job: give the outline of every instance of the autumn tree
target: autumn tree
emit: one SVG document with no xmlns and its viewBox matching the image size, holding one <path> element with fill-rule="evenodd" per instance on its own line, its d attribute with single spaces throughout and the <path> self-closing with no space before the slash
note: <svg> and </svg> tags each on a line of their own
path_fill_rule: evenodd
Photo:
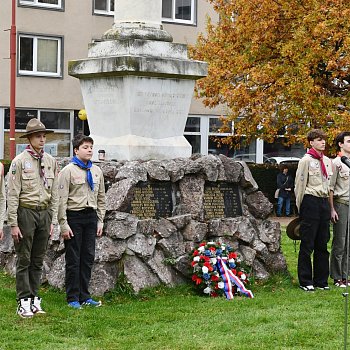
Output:
<svg viewBox="0 0 350 350">
<path fill-rule="evenodd" d="M 248 142 L 253 138 L 261 138 L 268 142 L 274 142 L 278 136 L 284 136 L 287 144 L 304 141 L 305 135 L 310 128 L 321 127 L 328 133 L 330 142 L 339 131 L 350 130 L 350 106 L 349 102 L 350 62 L 350 1 L 340 0 L 208 0 L 219 14 L 220 22 L 214 23 L 208 18 L 207 32 L 200 35 L 195 46 L 191 50 L 192 58 L 208 61 L 208 76 L 198 81 L 197 92 L 207 106 L 212 107 L 222 104 L 226 105 L 228 120 L 234 121 L 234 136 L 227 141 L 234 143 L 244 135 Z"/>
</svg>

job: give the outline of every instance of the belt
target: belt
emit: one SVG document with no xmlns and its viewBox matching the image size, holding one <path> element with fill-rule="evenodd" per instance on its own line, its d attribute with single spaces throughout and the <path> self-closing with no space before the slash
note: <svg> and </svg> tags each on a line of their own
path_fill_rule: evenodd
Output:
<svg viewBox="0 0 350 350">
<path fill-rule="evenodd" d="M 343 204 L 348 206 L 349 204 L 349 200 L 346 200 L 338 198 L 334 200 L 337 204 L 338 203 Z"/>
<path fill-rule="evenodd" d="M 87 207 L 82 210 L 79 212 L 92 212 L 97 211 L 93 208 L 91 207 Z"/>
<path fill-rule="evenodd" d="M 48 205 L 33 205 L 21 203 L 20 202 L 19 206 L 24 208 L 40 211 L 48 209 Z"/>
<path fill-rule="evenodd" d="M 89 213 L 97 211 L 94 208 L 90 207 L 86 207 L 86 208 L 78 210 L 66 210 L 67 213 Z"/>
</svg>

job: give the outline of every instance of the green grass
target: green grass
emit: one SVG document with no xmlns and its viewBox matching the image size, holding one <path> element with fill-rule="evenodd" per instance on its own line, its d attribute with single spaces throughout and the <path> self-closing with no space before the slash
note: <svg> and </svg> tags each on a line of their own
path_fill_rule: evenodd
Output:
<svg viewBox="0 0 350 350">
<path fill-rule="evenodd" d="M 40 350 L 130 349 L 236 349 L 240 350 L 263 349 L 343 349 L 344 307 L 345 300 L 339 289 L 332 288 L 331 291 L 317 291 L 313 293 L 305 293 L 299 289 L 296 279 L 296 266 L 297 254 L 294 250 L 293 242 L 283 234 L 282 247 L 288 263 L 290 275 L 277 275 L 263 284 L 255 284 L 253 290 L 255 295 L 255 299 L 239 298 L 229 301 L 222 298 L 212 299 L 196 294 L 190 285 L 171 288 L 161 287 L 145 291 L 136 297 L 121 285 L 113 292 L 103 298 L 104 306 L 97 309 L 72 310 L 66 306 L 64 294 L 51 288 L 43 288 L 41 292 L 47 314 L 26 320 L 20 319 L 15 313 L 15 281 L 1 272 L 0 277 L 0 349 L 29 350 L 33 349 Z"/>
</svg>

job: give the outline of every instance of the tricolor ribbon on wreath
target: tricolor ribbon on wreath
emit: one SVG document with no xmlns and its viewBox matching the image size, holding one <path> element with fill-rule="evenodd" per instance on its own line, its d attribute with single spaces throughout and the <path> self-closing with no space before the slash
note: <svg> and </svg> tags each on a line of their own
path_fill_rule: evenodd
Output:
<svg viewBox="0 0 350 350">
<path fill-rule="evenodd" d="M 221 277 L 224 283 L 224 288 L 225 294 L 227 299 L 233 299 L 234 295 L 233 294 L 233 288 L 232 283 L 237 286 L 238 290 L 243 294 L 250 298 L 254 298 L 254 297 L 253 293 L 249 290 L 245 288 L 244 283 L 235 275 L 233 273 L 227 266 L 225 261 L 221 257 L 217 257 L 217 266 L 219 270 L 220 274 Z"/>
</svg>

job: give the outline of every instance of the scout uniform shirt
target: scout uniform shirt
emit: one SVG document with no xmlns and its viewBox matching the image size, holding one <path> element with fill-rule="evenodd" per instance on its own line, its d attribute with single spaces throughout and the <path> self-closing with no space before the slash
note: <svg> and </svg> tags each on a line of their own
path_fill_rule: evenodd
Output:
<svg viewBox="0 0 350 350">
<path fill-rule="evenodd" d="M 307 194 L 312 195 L 316 197 L 327 198 L 329 197 L 330 185 L 330 180 L 333 173 L 332 161 L 327 157 L 323 155 L 323 161 L 326 167 L 327 173 L 327 178 L 324 177 L 322 173 L 320 160 L 313 158 L 310 154 L 305 154 L 298 164 L 295 181 L 295 190 L 296 204 L 300 213 L 300 208 L 304 195 Z"/>
<path fill-rule="evenodd" d="M 17 210 L 19 206 L 36 210 L 37 209 L 42 210 L 46 208 L 52 212 L 53 222 L 57 221 L 58 197 L 57 189 L 58 185 L 57 173 L 58 171 L 56 160 L 51 155 L 44 153 L 42 160 L 33 158 L 28 151 L 24 151 L 13 159 L 9 170 L 8 181 L 8 224 L 13 227 L 18 226 L 17 217 Z M 41 163 L 43 163 L 43 168 L 45 176 L 47 180 L 46 186 L 44 180 L 40 175 Z"/>
<path fill-rule="evenodd" d="M 331 181 L 330 190 L 334 192 L 333 197 L 334 201 L 340 203 L 348 205 L 349 201 L 349 169 L 346 165 L 342 163 L 340 157 L 336 157 L 333 161 L 334 168 L 334 172 L 332 176 Z"/>
<path fill-rule="evenodd" d="M 2 163 L 0 163 L 0 229 L 3 229 L 3 224 L 5 219 L 6 205 L 5 185 L 4 176 L 4 167 Z"/>
<path fill-rule="evenodd" d="M 62 169 L 59 175 L 59 193 L 60 197 L 59 201 L 58 218 L 61 230 L 61 232 L 66 232 L 69 228 L 66 212 L 67 210 L 78 211 L 88 208 L 94 209 L 97 213 L 98 223 L 99 227 L 103 227 L 103 223 L 105 212 L 105 198 L 104 179 L 102 171 L 98 166 L 94 165 L 93 164 L 90 170 L 93 178 L 94 187 L 94 191 L 91 190 L 87 180 L 87 171 L 72 163 L 70 163 Z"/>
</svg>

